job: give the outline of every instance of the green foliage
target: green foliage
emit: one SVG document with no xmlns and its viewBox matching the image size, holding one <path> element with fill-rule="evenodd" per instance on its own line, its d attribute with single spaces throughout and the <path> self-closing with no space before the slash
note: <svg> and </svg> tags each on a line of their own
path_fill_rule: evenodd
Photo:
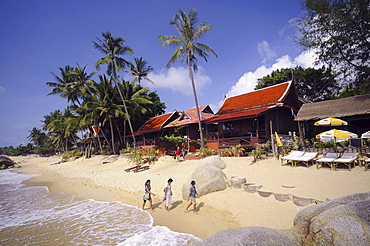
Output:
<svg viewBox="0 0 370 246">
<path fill-rule="evenodd" d="M 153 158 L 151 157 L 156 157 L 160 156 L 160 151 L 159 149 L 153 150 L 155 149 L 148 149 L 144 151 L 144 155 Z"/>
<path fill-rule="evenodd" d="M 215 151 L 211 149 L 204 148 L 202 149 L 198 149 L 196 153 L 202 158 L 204 158 L 212 155 L 216 155 L 216 151 Z"/>
<path fill-rule="evenodd" d="M 223 149 L 219 151 L 221 157 L 222 156 L 242 156 L 245 149 L 239 144 L 240 145 L 232 146 L 229 148 Z"/>
<path fill-rule="evenodd" d="M 79 158 L 83 156 L 84 154 L 84 152 L 77 150 L 70 150 L 72 151 L 68 151 L 68 153 L 63 154 L 62 157 L 62 161 L 64 162 L 69 161 L 71 158 L 76 157 L 74 158 Z"/>
<path fill-rule="evenodd" d="M 126 147 L 128 148 L 122 149 L 120 150 L 120 154 L 122 154 L 131 153 L 134 149 L 130 146 Z"/>
<path fill-rule="evenodd" d="M 133 162 L 137 163 L 137 164 L 141 162 L 143 159 L 143 154 L 141 150 L 137 149 L 133 149 L 131 153 L 129 155 L 130 160 Z"/>
<path fill-rule="evenodd" d="M 313 145 L 315 148 L 330 148 L 334 147 L 334 142 L 329 141 L 325 142 L 324 142 L 318 141 L 320 142 L 314 142 Z"/>
<path fill-rule="evenodd" d="M 181 136 L 176 136 L 173 134 L 169 135 L 171 136 L 164 135 L 166 136 L 160 138 L 160 139 L 168 141 L 173 142 L 177 145 L 175 146 L 179 146 L 180 143 L 188 141 L 187 140 L 187 138 L 179 137 Z"/>
<path fill-rule="evenodd" d="M 304 15 L 297 21 L 301 36 L 295 40 L 303 48 L 316 51 L 317 58 L 317 63 L 322 63 L 327 64 L 339 71 L 343 81 L 351 84 L 352 89 L 348 90 L 346 88 L 345 96 L 349 96 L 369 93 L 370 87 L 370 56 L 369 33 L 370 14 L 369 7 L 369 1 L 359 0 L 325 0 L 301 0 Z"/>
<path fill-rule="evenodd" d="M 113 152 L 111 148 L 104 148 L 101 154 L 104 155 L 112 155 L 113 153 Z"/>
</svg>

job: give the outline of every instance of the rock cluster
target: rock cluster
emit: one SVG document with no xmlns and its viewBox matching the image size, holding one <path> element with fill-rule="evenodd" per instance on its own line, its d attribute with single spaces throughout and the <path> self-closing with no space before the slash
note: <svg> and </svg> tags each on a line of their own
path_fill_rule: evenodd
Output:
<svg viewBox="0 0 370 246">
<path fill-rule="evenodd" d="M 197 245 L 269 245 L 357 245 L 370 245 L 370 192 L 365 193 L 358 193 L 349 195 L 308 207 L 297 214 L 295 218 L 293 227 L 288 230 L 275 230 L 263 227 L 247 227 L 221 231 L 207 238 Z"/>
<path fill-rule="evenodd" d="M 2 155 L 0 155 L 0 166 L 10 167 L 15 165 L 16 163 L 6 156 Z"/>
</svg>

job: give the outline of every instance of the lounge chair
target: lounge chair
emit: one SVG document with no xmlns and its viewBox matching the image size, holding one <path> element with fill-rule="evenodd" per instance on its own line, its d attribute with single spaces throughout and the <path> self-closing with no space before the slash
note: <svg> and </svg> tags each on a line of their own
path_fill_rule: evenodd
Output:
<svg viewBox="0 0 370 246">
<path fill-rule="evenodd" d="M 302 151 L 292 151 L 291 153 L 286 156 L 281 157 L 281 163 L 283 166 L 283 160 L 286 160 L 287 164 L 290 160 L 291 161 L 296 158 L 300 157 L 306 152 Z"/>
<path fill-rule="evenodd" d="M 308 167 L 310 161 L 314 160 L 317 157 L 318 153 L 319 152 L 305 152 L 302 156 L 292 159 L 293 166 L 296 166 L 296 163 L 301 162 L 303 163 Z"/>
<path fill-rule="evenodd" d="M 353 163 L 357 160 L 358 156 L 358 153 L 342 153 L 344 154 L 340 157 L 334 160 L 331 164 L 331 168 L 334 170 L 336 170 L 337 165 L 340 163 L 342 163 L 348 166 L 350 171 L 351 169 L 351 163 Z"/>
<path fill-rule="evenodd" d="M 336 159 L 340 157 L 340 153 L 332 153 L 328 152 L 323 158 L 320 158 L 315 161 L 316 162 L 316 166 L 319 170 L 319 166 L 320 168 L 324 162 L 325 163 L 329 165 L 330 166 L 331 166 L 330 162 L 331 163 Z"/>
</svg>

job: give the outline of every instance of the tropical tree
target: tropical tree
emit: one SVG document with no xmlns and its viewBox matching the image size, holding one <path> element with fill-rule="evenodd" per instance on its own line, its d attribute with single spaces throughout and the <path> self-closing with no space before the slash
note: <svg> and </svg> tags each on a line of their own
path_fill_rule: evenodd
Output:
<svg viewBox="0 0 370 246">
<path fill-rule="evenodd" d="M 78 139 L 77 133 L 80 128 L 77 120 L 77 116 L 72 112 L 71 107 L 66 107 L 63 113 L 59 110 L 54 111 L 50 116 L 44 116 L 45 119 L 44 124 L 44 128 L 48 130 L 50 136 L 49 141 L 51 145 L 55 146 L 56 149 L 64 150 L 66 154 L 70 146 Z"/>
<path fill-rule="evenodd" d="M 327 64 L 331 67 L 339 70 L 344 81 L 350 84 L 347 91 L 349 95 L 354 93 L 363 94 L 369 93 L 370 89 L 370 46 L 369 42 L 370 36 L 370 15 L 369 0 L 302 0 L 301 3 L 304 13 L 303 17 L 299 19 L 298 23 L 301 36 L 295 40 L 302 47 L 306 49 L 314 50 L 318 56 L 317 62 Z M 359 87 L 356 93 L 355 87 Z"/>
<path fill-rule="evenodd" d="M 120 90 L 122 91 L 130 116 L 136 116 L 132 118 L 134 118 L 133 125 L 136 129 L 142 125 L 149 117 L 145 117 L 148 112 L 151 108 L 149 107 L 153 104 L 151 100 L 152 99 L 147 93 L 149 89 L 146 87 L 144 88 L 136 84 L 132 80 L 132 82 L 122 80 L 122 83 L 119 83 Z"/>
<path fill-rule="evenodd" d="M 54 77 L 57 82 L 47 82 L 46 84 L 50 87 L 54 87 L 54 89 L 46 96 L 58 94 L 63 98 L 67 98 L 68 101 L 73 101 L 74 97 L 70 97 L 69 90 L 69 84 L 74 81 L 74 80 L 71 73 L 74 69 L 74 68 L 68 65 L 63 68 L 61 67 L 59 68 L 61 75 L 60 77 L 54 73 L 52 71 L 51 73 Z"/>
<path fill-rule="evenodd" d="M 105 75 L 100 77 L 99 75 L 100 83 L 94 82 L 94 90 L 96 92 L 92 95 L 88 95 L 89 100 L 88 100 L 82 105 L 82 109 L 86 112 L 82 121 L 83 124 L 88 123 L 92 123 L 92 125 L 100 125 L 103 129 L 102 133 L 104 133 L 104 129 L 109 127 L 106 125 L 109 124 L 110 133 L 111 137 L 111 143 L 109 144 L 114 153 L 116 153 L 115 142 L 114 124 L 115 120 L 119 117 L 124 117 L 125 115 L 123 111 L 122 105 L 118 104 L 118 91 L 117 87 L 112 88 L 111 83 L 111 79 L 107 79 Z"/>
<path fill-rule="evenodd" d="M 130 62 L 119 56 L 128 54 L 133 55 L 133 51 L 128 45 L 124 45 L 125 41 L 122 37 L 112 37 L 111 32 L 107 32 L 102 34 L 104 40 L 96 38 L 99 42 L 93 41 L 93 46 L 100 51 L 106 55 L 102 58 L 98 60 L 95 64 L 96 69 L 100 69 L 100 65 L 107 65 L 107 74 L 112 77 L 115 84 L 117 88 L 122 101 L 132 136 L 134 145 L 134 149 L 136 146 L 136 142 L 130 118 L 124 98 L 120 89 L 117 84 L 118 84 L 118 79 L 117 72 L 123 71 L 123 68 L 130 65 Z"/>
<path fill-rule="evenodd" d="M 134 64 L 133 62 L 130 66 L 130 71 L 128 71 L 129 74 L 133 76 L 134 76 L 134 82 L 138 83 L 139 86 L 141 81 L 143 79 L 145 79 L 154 84 L 154 82 L 150 79 L 147 76 L 149 72 L 153 70 L 153 68 L 149 65 L 146 64 L 149 63 L 141 57 L 139 58 L 134 58 Z"/>
<path fill-rule="evenodd" d="M 47 138 L 47 136 L 42 130 L 35 127 L 30 131 L 30 135 L 27 138 L 34 143 L 35 146 L 40 147 L 46 144 Z"/>
<path fill-rule="evenodd" d="M 196 41 L 212 29 L 211 28 L 213 27 L 204 22 L 197 24 L 198 20 L 198 15 L 196 9 L 191 9 L 188 15 L 180 9 L 179 14 L 175 14 L 169 25 L 174 25 L 181 37 L 170 35 L 163 35 L 158 37 L 159 41 L 163 41 L 161 46 L 179 46 L 172 55 L 166 66 L 169 67 L 172 63 L 185 61 L 187 65 L 192 86 L 198 119 L 198 123 L 200 135 L 201 148 L 204 148 L 204 141 L 201 123 L 201 119 L 195 85 L 193 72 L 197 72 L 198 68 L 196 55 L 204 58 L 206 62 L 209 55 L 207 52 L 210 52 L 217 57 L 217 55 L 213 49 L 206 45 Z"/>
<path fill-rule="evenodd" d="M 335 78 L 335 76 L 331 70 L 324 67 L 318 69 L 310 68 L 305 69 L 299 66 L 295 68 L 286 68 L 278 69 L 274 71 L 270 74 L 258 79 L 258 82 L 255 89 L 259 89 L 263 88 L 288 81 L 293 80 L 297 90 L 298 95 L 302 98 L 313 102 L 327 100 L 336 98 L 339 94 L 341 88 Z"/>
<path fill-rule="evenodd" d="M 97 72 L 93 72 L 87 75 L 86 69 L 87 65 L 81 68 L 79 64 L 77 64 L 77 67 L 72 67 L 68 65 L 63 68 L 59 68 L 61 73 L 61 77 L 57 76 L 56 74 L 52 73 L 55 78 L 58 82 L 47 82 L 46 84 L 50 87 L 54 87 L 53 91 L 47 95 L 59 94 L 63 98 L 67 98 L 68 102 L 72 101 L 72 103 L 80 106 L 81 104 L 80 99 L 84 100 L 82 95 L 87 93 L 91 93 L 92 76 Z"/>
</svg>

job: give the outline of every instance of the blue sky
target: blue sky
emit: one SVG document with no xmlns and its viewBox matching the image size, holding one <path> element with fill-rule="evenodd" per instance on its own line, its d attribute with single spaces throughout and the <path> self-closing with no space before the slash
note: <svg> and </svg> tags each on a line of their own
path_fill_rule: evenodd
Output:
<svg viewBox="0 0 370 246">
<path fill-rule="evenodd" d="M 124 56 L 132 62 L 134 57 L 142 57 L 155 69 L 149 76 L 156 84 L 143 84 L 158 93 L 167 106 L 166 112 L 193 108 L 195 104 L 185 64 L 175 64 L 170 70 L 165 67 L 174 47 L 160 47 L 158 36 L 166 34 L 177 35 L 175 28 L 168 24 L 179 8 L 188 13 L 192 7 L 198 11 L 200 21 L 212 25 L 213 29 L 198 41 L 212 47 L 218 55 L 218 59 L 211 55 L 208 62 L 199 59 L 200 70 L 195 76 L 198 93 L 199 106 L 209 104 L 216 113 L 225 96 L 232 96 L 252 91 L 257 79 L 268 74 L 275 69 L 300 65 L 306 67 L 312 65 L 313 55 L 300 50 L 291 38 L 297 34 L 295 19 L 301 15 L 300 3 L 295 0 L 173 0 L 110 0 L 106 1 L 86 0 L 40 1 L 0 0 L 0 63 L 0 147 L 27 144 L 29 132 L 33 127 L 41 128 L 43 117 L 58 109 L 64 110 L 68 102 L 58 96 L 45 96 L 52 90 L 45 82 L 54 81 L 51 71 L 58 74 L 59 68 L 67 65 L 76 66 L 76 62 L 82 66 L 86 65 L 89 73 L 95 71 L 94 63 L 104 55 L 93 48 L 92 42 L 104 32 L 109 31 L 114 36 L 121 36 L 134 51 L 134 56 Z M 98 74 L 106 71 L 103 66 Z"/>
</svg>

